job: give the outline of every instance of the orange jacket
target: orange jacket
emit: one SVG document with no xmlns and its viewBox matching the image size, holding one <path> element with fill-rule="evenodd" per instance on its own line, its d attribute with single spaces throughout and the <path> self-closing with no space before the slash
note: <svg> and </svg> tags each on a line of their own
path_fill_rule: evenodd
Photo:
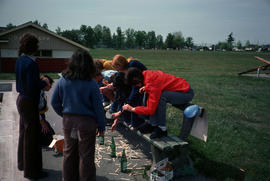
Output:
<svg viewBox="0 0 270 181">
<path fill-rule="evenodd" d="M 161 71 L 155 71 L 147 70 L 142 72 L 144 79 L 145 92 L 149 95 L 146 106 L 139 106 L 135 107 L 135 112 L 136 114 L 149 115 L 153 115 L 155 112 L 157 108 L 159 101 L 161 95 L 163 91 L 178 91 L 185 92 L 189 91 L 190 87 L 189 83 L 182 78 L 181 77 L 177 77 L 173 75 L 165 73 Z"/>
</svg>

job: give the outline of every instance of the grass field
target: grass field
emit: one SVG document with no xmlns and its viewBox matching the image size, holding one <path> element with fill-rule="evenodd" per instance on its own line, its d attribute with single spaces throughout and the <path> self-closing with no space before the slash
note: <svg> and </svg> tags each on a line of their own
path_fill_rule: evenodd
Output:
<svg viewBox="0 0 270 181">
<path fill-rule="evenodd" d="M 91 50 L 90 53 L 95 58 L 102 58 L 111 59 L 116 54 L 122 54 L 127 57 L 132 57 L 136 58 L 146 65 L 148 69 L 159 70 L 182 77 L 190 83 L 195 92 L 195 96 L 192 102 L 201 106 L 205 107 L 208 112 L 209 124 L 208 141 L 204 143 L 192 137 L 189 138 L 190 150 L 196 168 L 202 173 L 217 180 L 228 180 L 266 181 L 270 181 L 270 79 L 265 79 L 252 77 L 238 76 L 237 73 L 263 64 L 253 58 L 255 55 L 270 60 L 270 53 L 241 52 L 201 52 L 179 51 L 131 50 Z M 180 131 L 182 116 L 182 112 L 169 105 L 167 112 L 167 124 L 169 132 L 177 135 Z M 1 80 L 4 75 L 3 73 L 0 77 Z M 264 72 L 270 72 L 269 70 Z"/>
<path fill-rule="evenodd" d="M 180 51 L 128 50 L 124 51 L 108 50 L 94 50 L 90 53 L 96 58 L 103 58 L 112 59 L 113 55 L 120 53 L 127 57 L 135 57 L 145 64 L 149 69 L 160 70 L 185 78 L 192 86 L 195 92 L 195 96 L 192 102 L 201 106 L 205 107 L 208 112 L 209 122 L 209 131 L 207 143 L 204 143 L 192 137 L 189 139 L 192 157 L 195 163 L 195 167 L 201 172 L 218 180 L 232 180 L 269 181 L 270 175 L 270 79 L 266 79 L 250 77 L 238 76 L 237 73 L 263 64 L 253 58 L 255 55 L 270 60 L 270 54 L 265 53 L 229 52 L 196 52 Z M 170 133 L 178 134 L 181 126 L 182 115 L 181 111 L 169 106 L 167 114 L 167 125 Z"/>
</svg>

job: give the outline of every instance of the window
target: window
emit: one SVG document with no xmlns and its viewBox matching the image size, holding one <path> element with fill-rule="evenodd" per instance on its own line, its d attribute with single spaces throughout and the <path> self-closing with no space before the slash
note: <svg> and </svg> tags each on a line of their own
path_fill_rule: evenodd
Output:
<svg viewBox="0 0 270 181">
<path fill-rule="evenodd" d="M 52 50 L 40 50 L 36 52 L 35 55 L 35 56 L 40 57 L 52 57 Z"/>
<path fill-rule="evenodd" d="M 41 50 L 41 56 L 44 57 L 52 57 L 52 50 Z"/>
</svg>

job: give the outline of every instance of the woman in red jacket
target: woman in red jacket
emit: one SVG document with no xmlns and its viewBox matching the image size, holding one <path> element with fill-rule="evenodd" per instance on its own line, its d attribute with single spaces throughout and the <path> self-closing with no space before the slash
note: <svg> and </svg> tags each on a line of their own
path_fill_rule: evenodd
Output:
<svg viewBox="0 0 270 181">
<path fill-rule="evenodd" d="M 161 137 L 167 135 L 166 124 L 166 104 L 169 103 L 183 110 L 190 105 L 190 101 L 194 98 L 194 93 L 189 83 L 182 78 L 169 74 L 165 73 L 161 71 L 155 71 L 147 70 L 142 72 L 138 69 L 134 68 L 130 68 L 127 72 L 125 77 L 128 84 L 140 86 L 140 93 L 145 92 L 148 96 L 148 98 L 145 106 L 141 106 L 133 107 L 127 104 L 123 106 L 123 110 L 133 112 L 137 114 L 144 115 L 149 115 L 150 124 L 148 123 L 138 129 L 143 133 L 148 133 L 152 132 L 150 139 Z M 189 134 L 191 128 L 194 120 L 191 120 L 188 130 L 183 131 L 183 123 L 181 134 L 180 132 L 180 137 L 185 140 Z M 184 131 L 186 135 L 181 135 Z"/>
</svg>

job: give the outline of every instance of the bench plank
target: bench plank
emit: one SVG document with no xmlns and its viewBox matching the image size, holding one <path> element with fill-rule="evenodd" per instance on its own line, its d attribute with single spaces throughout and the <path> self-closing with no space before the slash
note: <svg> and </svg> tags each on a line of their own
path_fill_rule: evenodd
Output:
<svg viewBox="0 0 270 181">
<path fill-rule="evenodd" d="M 150 139 L 150 134 L 142 134 L 138 131 L 137 130 L 136 134 L 142 137 L 148 142 L 152 144 L 159 149 L 163 151 L 164 150 L 168 150 L 172 149 L 177 146 L 183 146 L 187 144 L 189 143 L 183 141 L 177 137 L 173 135 L 169 134 L 167 135 L 169 136 L 155 139 Z"/>
</svg>

